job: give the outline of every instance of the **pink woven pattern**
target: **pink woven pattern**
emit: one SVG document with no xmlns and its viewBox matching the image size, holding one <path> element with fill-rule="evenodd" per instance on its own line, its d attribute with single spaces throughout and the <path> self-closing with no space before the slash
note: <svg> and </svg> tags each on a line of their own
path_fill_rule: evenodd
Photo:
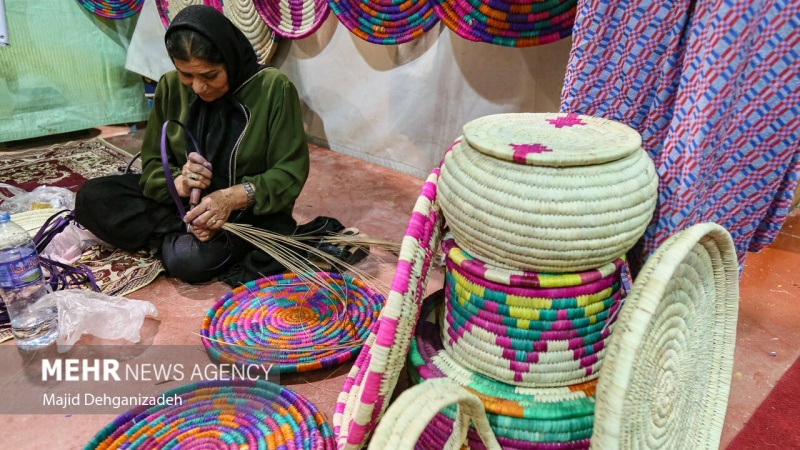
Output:
<svg viewBox="0 0 800 450">
<path fill-rule="evenodd" d="M 194 5 L 204 5 L 211 6 L 221 12 L 223 11 L 222 0 L 156 0 L 156 5 L 163 25 L 166 29 L 170 24 L 172 19 L 179 11 L 187 6 Z"/>
<path fill-rule="evenodd" d="M 374 429 L 378 420 L 385 410 L 386 399 L 393 391 L 407 354 L 425 291 L 430 263 L 440 243 L 443 225 L 443 220 L 435 203 L 437 184 L 440 172 L 437 167 L 426 180 L 408 224 L 390 293 L 379 317 L 344 384 L 336 405 L 333 421 L 338 449 L 356 449 L 361 447 L 368 436 Z"/>
<path fill-rule="evenodd" d="M 318 29 L 326 19 L 330 11 L 327 0 L 252 0 L 257 12 L 272 31 L 278 36 L 289 39 L 300 39 L 306 37 Z"/>
</svg>

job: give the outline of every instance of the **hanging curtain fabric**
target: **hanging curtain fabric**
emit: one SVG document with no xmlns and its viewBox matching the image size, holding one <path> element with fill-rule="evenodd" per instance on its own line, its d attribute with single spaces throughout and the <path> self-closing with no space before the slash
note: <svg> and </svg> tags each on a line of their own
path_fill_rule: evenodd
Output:
<svg viewBox="0 0 800 450">
<path fill-rule="evenodd" d="M 77 0 L 78 3 L 94 14 L 101 17 L 113 19 L 120 19 L 129 17 L 135 14 L 141 10 L 144 0 Z"/>
<path fill-rule="evenodd" d="M 423 34 L 440 20 L 433 11 L 432 3 L 436 0 L 328 0 L 330 8 L 345 27 L 358 37 L 369 42 L 386 45 L 400 44 L 417 38 Z"/>
<path fill-rule="evenodd" d="M 218 11 L 223 11 L 223 4 L 222 0 L 155 0 L 162 22 L 165 28 L 168 27 L 172 20 L 178 12 L 184 8 L 191 5 L 206 5 L 215 7 Z"/>
<path fill-rule="evenodd" d="M 573 45 L 562 96 L 561 110 L 613 119 L 628 124 L 642 134 L 644 147 L 654 161 L 660 179 L 658 206 L 637 253 L 644 259 L 672 234 L 699 222 L 715 222 L 726 227 L 734 239 L 741 268 L 747 251 L 757 251 L 768 245 L 776 236 L 788 212 L 800 169 L 800 5 L 796 0 L 679 0 L 656 2 L 645 0 L 580 0 L 573 37 Z"/>
<path fill-rule="evenodd" d="M 318 29 L 326 19 L 330 11 L 327 0 L 252 0 L 258 13 L 274 34 L 280 37 L 291 39 L 300 39 L 306 37 Z"/>
<path fill-rule="evenodd" d="M 435 2 L 435 12 L 449 28 L 464 39 L 512 47 L 527 47 L 545 44 L 559 40 L 571 34 L 575 17 L 577 0 L 430 0 Z"/>
</svg>

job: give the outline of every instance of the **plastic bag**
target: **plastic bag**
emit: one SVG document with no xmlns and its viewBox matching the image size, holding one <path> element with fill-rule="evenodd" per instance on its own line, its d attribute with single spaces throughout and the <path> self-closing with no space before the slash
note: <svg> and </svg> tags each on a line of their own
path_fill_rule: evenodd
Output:
<svg viewBox="0 0 800 450">
<path fill-rule="evenodd" d="M 55 235 L 47 246 L 39 255 L 69 265 L 73 264 L 81 257 L 84 250 L 95 244 L 106 244 L 91 232 L 75 222 L 72 222 L 59 233 Z"/>
<path fill-rule="evenodd" d="M 59 334 L 57 339 L 58 351 L 62 353 L 68 351 L 83 334 L 91 334 L 103 339 L 117 339 L 122 338 L 137 344 L 140 340 L 140 329 L 146 316 L 157 317 L 157 311 L 154 305 L 147 301 L 129 299 L 121 297 L 111 296 L 96 292 L 72 289 L 52 292 L 44 297 L 50 297 L 55 301 L 58 311 L 58 318 Z"/>
<path fill-rule="evenodd" d="M 12 214 L 23 212 L 35 209 L 44 209 L 51 208 L 60 210 L 67 209 L 71 210 L 74 209 L 75 199 L 75 194 L 67 189 L 59 187 L 49 186 L 40 186 L 29 192 L 15 186 L 3 183 L 0 183 L 0 188 L 6 191 L 10 192 L 10 196 L 5 196 L 0 191 L 0 210 L 6 211 Z"/>
</svg>

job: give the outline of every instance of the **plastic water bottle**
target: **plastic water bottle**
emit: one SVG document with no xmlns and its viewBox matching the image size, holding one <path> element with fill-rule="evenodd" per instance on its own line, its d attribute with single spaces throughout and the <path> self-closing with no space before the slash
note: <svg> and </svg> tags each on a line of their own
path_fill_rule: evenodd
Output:
<svg viewBox="0 0 800 450">
<path fill-rule="evenodd" d="M 0 212 L 0 296 L 5 303 L 11 320 L 12 332 L 20 349 L 29 350 L 48 345 L 55 341 L 58 335 L 57 310 L 53 301 L 44 296 L 48 291 L 35 246 L 30 236 L 23 228 L 11 221 L 8 212 Z"/>
</svg>

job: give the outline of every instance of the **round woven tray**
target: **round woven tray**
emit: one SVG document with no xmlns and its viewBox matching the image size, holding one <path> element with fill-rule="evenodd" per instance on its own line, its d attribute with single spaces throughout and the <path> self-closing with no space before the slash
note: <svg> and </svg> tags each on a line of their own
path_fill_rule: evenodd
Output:
<svg viewBox="0 0 800 450">
<path fill-rule="evenodd" d="M 144 4 L 144 0 L 77 0 L 81 5 L 94 14 L 101 17 L 113 19 L 121 19 L 129 17 L 139 12 Z"/>
<path fill-rule="evenodd" d="M 732 238 L 724 228 L 711 222 L 693 226 L 676 234 L 659 247 L 644 265 L 620 312 L 616 330 L 610 339 L 604 368 L 597 387 L 596 424 L 591 447 L 599 449 L 637 448 L 654 449 L 718 449 L 728 400 L 732 369 L 738 309 L 738 263 Z"/>
<path fill-rule="evenodd" d="M 50 208 L 45 209 L 37 209 L 18 213 L 10 215 L 11 221 L 23 228 L 33 237 L 47 221 L 51 217 L 61 210 Z"/>
<path fill-rule="evenodd" d="M 432 0 L 328 0 L 330 8 L 345 27 L 358 37 L 372 43 L 387 45 L 393 45 L 403 43 L 417 38 L 423 34 L 439 21 L 432 7 Z"/>
<path fill-rule="evenodd" d="M 478 397 L 485 407 L 488 419 L 503 448 L 563 448 L 570 448 L 586 448 L 588 444 L 594 410 L 594 390 L 596 380 L 577 385 L 552 388 L 524 388 L 500 382 L 472 371 L 452 358 L 442 344 L 435 314 L 441 314 L 441 291 L 428 298 L 422 312 L 424 318 L 418 324 L 408 357 L 410 377 L 413 381 L 430 380 L 445 377 L 454 381 Z M 438 436 L 444 435 L 452 424 L 452 411 L 445 411 L 428 428 L 423 435 L 427 440 L 423 448 L 437 448 Z M 470 448 L 476 445 L 475 438 L 470 436 Z"/>
<path fill-rule="evenodd" d="M 467 40 L 483 42 L 512 47 L 526 47 L 547 44 L 571 35 L 576 13 L 577 0 L 512 1 L 492 0 L 434 0 L 436 15 L 454 32 Z"/>
<path fill-rule="evenodd" d="M 99 432 L 84 448 L 89 449 L 246 448 L 252 449 L 285 448 L 324 450 L 332 449 L 334 444 L 332 433 L 324 415 L 311 403 L 303 397 L 288 389 L 266 381 L 254 380 L 220 381 L 216 380 L 184 385 L 161 394 L 161 398 L 173 400 L 170 405 L 136 407 L 121 415 Z"/>
<path fill-rule="evenodd" d="M 507 161 L 481 153 L 462 140 L 458 142 L 445 156 L 440 185 L 441 208 L 458 245 L 474 257 L 494 266 L 506 269 L 550 273 L 576 273 L 605 266 L 632 248 L 647 226 L 655 209 L 658 180 L 651 160 L 641 149 L 619 160 L 595 165 L 564 167 L 534 166 Z"/>
<path fill-rule="evenodd" d="M 321 272 L 317 274 L 331 286 L 329 291 L 300 278 L 295 273 L 286 273 L 252 281 L 222 296 L 207 313 L 203 321 L 201 332 L 204 346 L 212 359 L 218 362 L 245 365 L 272 365 L 281 373 L 303 372 L 338 365 L 348 360 L 359 351 L 372 323 L 376 320 L 384 300 L 383 296 L 356 279 L 346 275 Z M 342 306 L 346 300 L 346 309 Z"/>
<path fill-rule="evenodd" d="M 380 418 L 395 387 L 406 357 L 427 283 L 431 262 L 441 242 L 443 220 L 436 202 L 439 171 L 437 167 L 428 177 L 417 200 L 407 227 L 390 293 L 378 319 L 347 378 L 337 400 L 333 421 L 338 449 L 356 449 L 362 446 Z"/>
<path fill-rule="evenodd" d="M 260 64 L 267 64 L 270 60 L 277 48 L 277 43 L 272 31 L 257 12 L 252 0 L 225 0 L 222 4 L 222 10 L 226 17 L 228 17 L 235 26 L 241 30 L 253 46 Z"/>
<path fill-rule="evenodd" d="M 218 11 L 222 11 L 222 0 L 155 0 L 160 17 L 165 28 L 167 28 L 175 16 L 185 7 L 193 5 L 205 5 L 215 7 Z"/>
<path fill-rule="evenodd" d="M 299 39 L 306 37 L 318 29 L 328 16 L 330 9 L 326 0 L 253 0 L 252 2 L 261 17 L 274 34 L 282 38 Z"/>
</svg>

